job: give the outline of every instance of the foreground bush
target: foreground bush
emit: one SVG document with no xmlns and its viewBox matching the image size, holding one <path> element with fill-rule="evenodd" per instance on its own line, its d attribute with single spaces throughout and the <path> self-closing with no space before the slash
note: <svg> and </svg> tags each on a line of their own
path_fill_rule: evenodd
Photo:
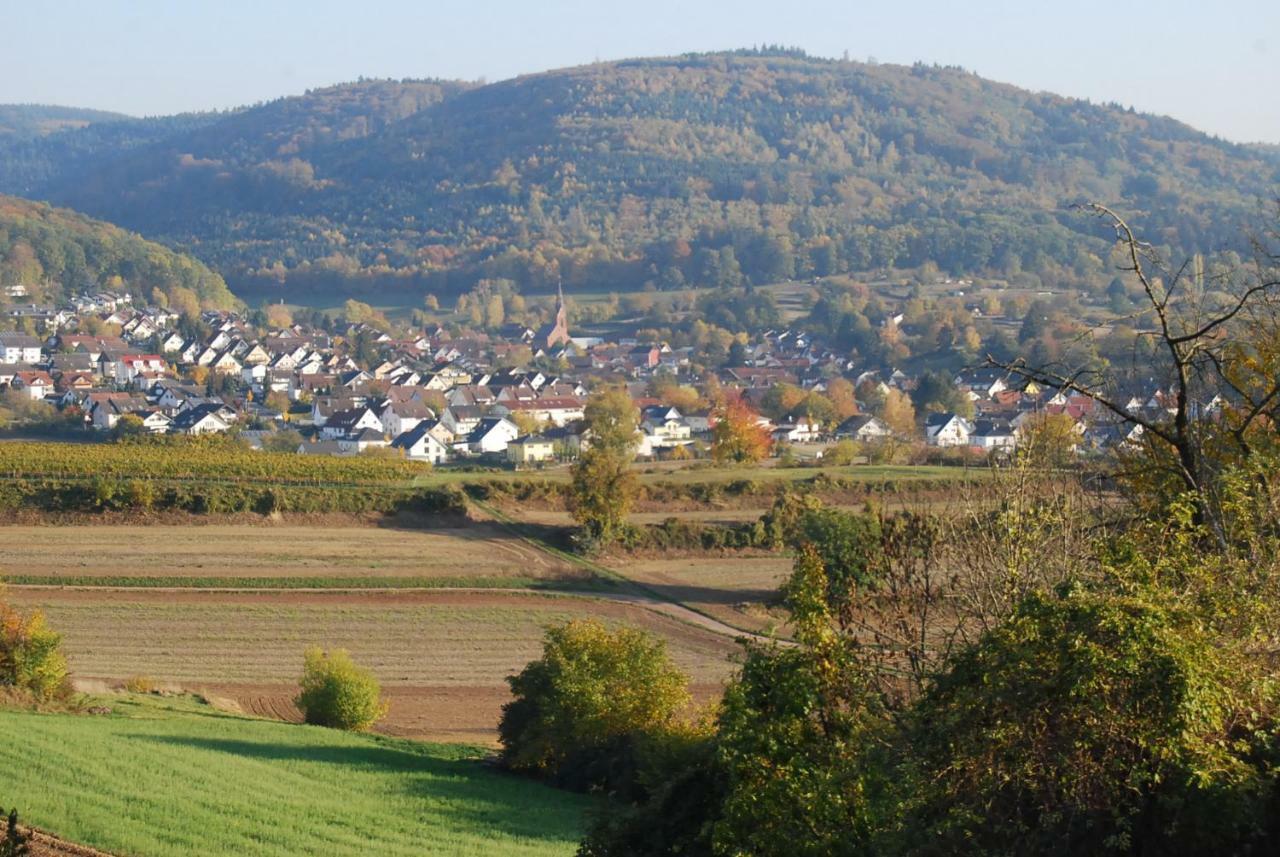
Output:
<svg viewBox="0 0 1280 857">
<path fill-rule="evenodd" d="M 911 714 L 914 724 L 906 737 L 915 787 L 903 825 L 915 850 L 978 850 L 986 854 L 1046 853 L 1150 853 L 1167 854 L 1248 853 L 1279 832 L 1268 818 L 1276 793 L 1273 713 L 1277 700 L 1268 680 L 1251 681 L 1248 667 L 1232 660 L 1203 629 L 1197 617 L 1154 592 L 1117 593 L 1074 586 L 1051 596 L 1032 595 L 1010 619 L 960 655 Z"/>
<path fill-rule="evenodd" d="M 47 701 L 66 690 L 68 670 L 66 660 L 61 651 L 61 636 L 47 627 L 43 613 L 37 611 L 25 615 L 5 602 L 0 592 L 0 686 L 9 686 L 28 692 L 39 701 Z"/>
<path fill-rule="evenodd" d="M 386 714 L 387 706 L 381 699 L 379 683 L 369 671 L 356 665 L 345 650 L 340 649 L 327 653 L 318 648 L 311 648 L 305 653 L 304 670 L 300 684 L 301 691 L 295 702 L 302 712 L 306 723 L 351 731 L 366 731 Z"/>
<path fill-rule="evenodd" d="M 537 775 L 569 788 L 614 787 L 633 780 L 637 745 L 645 735 L 669 728 L 677 712 L 688 703 L 687 679 L 673 664 L 662 642 L 641 631 L 623 628 L 612 632 L 596 620 L 579 620 L 548 629 L 542 657 L 508 680 L 515 699 L 504 707 L 499 729 L 503 762 L 511 769 Z"/>
</svg>

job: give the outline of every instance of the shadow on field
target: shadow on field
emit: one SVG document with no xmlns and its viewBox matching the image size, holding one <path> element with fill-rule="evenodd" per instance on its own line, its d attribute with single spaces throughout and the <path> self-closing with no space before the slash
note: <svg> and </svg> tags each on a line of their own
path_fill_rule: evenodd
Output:
<svg viewBox="0 0 1280 857">
<path fill-rule="evenodd" d="M 556 792 L 548 787 L 488 768 L 483 762 L 475 759 L 444 759 L 417 752 L 382 746 L 336 747 L 185 736 L 138 736 L 139 740 L 223 753 L 262 761 L 297 761 L 342 766 L 341 774 L 397 775 L 403 779 L 403 792 L 414 797 L 439 801 L 447 806 L 447 816 L 456 827 L 489 830 L 513 836 L 558 841 L 577 838 L 576 818 L 563 812 L 566 803 L 556 800 Z M 531 789 L 545 794 L 530 794 Z"/>
<path fill-rule="evenodd" d="M 647 582 L 637 582 L 645 590 L 660 599 L 680 603 L 696 603 L 730 605 L 746 603 L 762 603 L 768 605 L 778 602 L 781 596 L 778 588 L 722 588 L 691 585 Z"/>
</svg>

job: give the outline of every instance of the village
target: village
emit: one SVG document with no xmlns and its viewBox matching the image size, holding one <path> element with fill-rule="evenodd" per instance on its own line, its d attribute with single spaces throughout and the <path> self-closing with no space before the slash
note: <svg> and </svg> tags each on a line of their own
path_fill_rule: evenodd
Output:
<svg viewBox="0 0 1280 857">
<path fill-rule="evenodd" d="M 1066 421 L 1073 453 L 1091 453 L 1138 442 L 1141 427 L 1099 407 L 1092 398 L 1028 385 L 998 368 L 966 369 L 950 379 L 972 408 L 925 412 L 905 423 L 883 412 L 888 393 L 910 395 L 920 379 L 895 368 L 858 366 L 796 330 L 762 330 L 742 352 L 742 364 L 699 374 L 694 350 L 624 337 L 573 336 L 561 293 L 553 320 L 539 330 L 512 324 L 495 334 L 429 324 L 406 339 L 360 321 L 333 332 L 302 324 L 257 328 L 239 314 L 205 311 L 199 321 L 206 335 L 185 334 L 178 313 L 136 303 L 128 293 L 98 292 L 77 297 L 65 306 L 7 305 L 5 325 L 34 332 L 0 331 L 0 391 L 22 405 L 9 428 L 57 426 L 91 430 L 96 436 L 234 433 L 252 446 L 315 455 L 397 455 L 429 463 L 468 462 L 519 468 L 542 467 L 574 459 L 582 446 L 582 421 L 588 393 L 604 383 L 624 383 L 640 414 L 639 459 L 706 457 L 717 416 L 709 396 L 666 396 L 672 389 L 727 392 L 747 402 L 774 442 L 774 454 L 817 462 L 837 443 L 852 441 L 867 457 L 880 446 L 909 444 L 936 460 L 949 454 L 975 461 L 1003 456 L 1016 449 L 1031 419 L 1051 415 Z M 852 386 L 858 397 L 842 412 L 814 414 L 811 399 L 832 390 L 837 378 Z M 1131 413 L 1167 411 L 1164 392 L 1154 387 L 1135 392 L 1126 405 Z M 768 414 L 770 392 L 782 387 L 805 393 L 805 404 L 785 413 Z M 352 344 L 359 339 L 374 358 L 361 361 Z M 21 288 L 8 287 L 11 300 L 23 297 Z"/>
</svg>

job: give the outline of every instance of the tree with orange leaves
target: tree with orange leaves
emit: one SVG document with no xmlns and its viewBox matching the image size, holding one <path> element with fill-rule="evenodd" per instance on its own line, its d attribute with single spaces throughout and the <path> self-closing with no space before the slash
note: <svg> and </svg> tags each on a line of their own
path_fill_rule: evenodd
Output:
<svg viewBox="0 0 1280 857">
<path fill-rule="evenodd" d="M 755 463 L 769 455 L 772 443 L 768 429 L 760 424 L 758 414 L 740 398 L 731 398 L 717 409 L 715 425 L 713 429 L 712 456 L 716 462 Z"/>
</svg>

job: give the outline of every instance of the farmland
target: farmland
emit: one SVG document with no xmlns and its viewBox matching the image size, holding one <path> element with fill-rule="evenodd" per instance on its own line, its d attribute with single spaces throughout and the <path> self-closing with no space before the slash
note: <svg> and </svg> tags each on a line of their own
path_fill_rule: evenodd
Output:
<svg viewBox="0 0 1280 857">
<path fill-rule="evenodd" d="M 27 821 L 78 842 L 124 855 L 249 854 L 271 855 L 333 853 L 487 855 L 572 855 L 589 800 L 488 770 L 474 749 L 359 735 L 227 715 L 184 698 L 112 697 L 94 701 L 113 710 L 109 716 L 78 716 L 0 711 L 0 770 L 4 771 L 4 799 L 21 804 Z"/>
<path fill-rule="evenodd" d="M 551 583 L 560 572 L 546 557 L 514 539 L 470 539 L 453 534 L 388 532 L 374 529 L 241 528 L 184 528 L 36 527 L 34 532 L 67 545 L 55 553 L 31 547 L 28 527 L 0 527 L 0 543 L 8 556 L 17 555 L 42 580 L 94 567 L 100 585 L 71 588 L 12 586 L 9 598 L 22 607 L 40 607 L 63 635 L 73 673 L 81 683 L 116 685 L 134 675 L 147 675 L 170 685 L 214 693 L 246 711 L 290 718 L 303 649 L 310 645 L 347 648 L 382 679 L 392 705 L 384 730 L 394 734 L 491 744 L 501 704 L 508 698 L 504 679 L 537 655 L 545 626 L 585 615 L 644 628 L 666 639 L 674 658 L 693 678 L 699 699 L 713 697 L 732 668 L 733 640 L 637 604 L 499 589 L 521 581 L 512 575 L 544 574 L 532 585 Z M 435 570 L 444 587 L 463 580 L 469 589 L 395 588 L 395 580 L 417 584 L 418 576 Z M 95 545 L 108 547 L 120 540 L 120 565 L 93 566 Z M 306 588 L 231 588 L 253 573 L 259 583 L 300 582 Z M 230 544 L 246 555 L 245 565 L 216 558 L 210 547 L 225 551 Z M 154 582 L 215 584 L 221 589 L 155 588 Z M 359 571 L 371 591 L 354 591 L 346 586 L 353 571 Z M 274 534 L 281 534 L 283 546 L 273 547 Z"/>
<path fill-rule="evenodd" d="M 780 585 L 791 571 L 791 558 L 780 555 L 642 559 L 631 560 L 616 566 L 619 572 L 663 597 L 679 602 L 732 626 L 756 633 L 778 633 L 784 630 L 778 624 L 781 611 L 769 609 Z"/>
<path fill-rule="evenodd" d="M 211 523 L 197 526 L 0 526 L 0 549 L 5 557 L 2 572 L 11 583 L 44 585 L 189 586 L 252 588 L 383 588 L 461 586 L 588 588 L 593 582 L 583 572 L 534 549 L 491 526 L 477 523 L 427 531 L 388 525 L 377 527 L 341 520 L 306 526 Z"/>
</svg>

